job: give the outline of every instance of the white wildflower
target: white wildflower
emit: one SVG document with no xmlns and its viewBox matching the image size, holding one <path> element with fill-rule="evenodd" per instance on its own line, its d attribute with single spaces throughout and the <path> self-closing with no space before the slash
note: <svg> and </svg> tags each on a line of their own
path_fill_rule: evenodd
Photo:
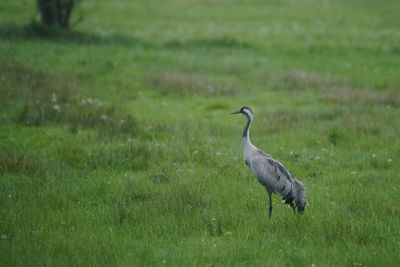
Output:
<svg viewBox="0 0 400 267">
<path fill-rule="evenodd" d="M 57 97 L 55 93 L 54 92 L 51 96 L 51 100 L 53 103 L 57 102 Z"/>
<path fill-rule="evenodd" d="M 386 160 L 388 161 L 386 162 L 391 163 L 392 161 L 392 159 L 390 158 Z"/>
<path fill-rule="evenodd" d="M 57 104 L 53 106 L 53 108 L 56 112 L 60 112 L 61 110 L 60 106 Z"/>
</svg>

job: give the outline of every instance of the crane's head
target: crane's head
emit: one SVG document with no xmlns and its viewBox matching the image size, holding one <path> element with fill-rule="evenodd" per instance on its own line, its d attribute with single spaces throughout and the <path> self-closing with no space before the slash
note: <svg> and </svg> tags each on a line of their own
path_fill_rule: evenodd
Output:
<svg viewBox="0 0 400 267">
<path fill-rule="evenodd" d="M 252 109 L 246 106 L 243 107 L 239 110 L 235 112 L 230 113 L 233 114 L 241 114 L 245 115 L 248 119 L 252 120 L 254 116 Z"/>
</svg>

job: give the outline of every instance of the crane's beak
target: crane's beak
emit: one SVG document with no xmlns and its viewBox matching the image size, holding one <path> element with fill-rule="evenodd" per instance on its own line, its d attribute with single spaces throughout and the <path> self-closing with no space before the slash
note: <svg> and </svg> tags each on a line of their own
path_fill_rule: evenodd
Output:
<svg viewBox="0 0 400 267">
<path fill-rule="evenodd" d="M 230 113 L 232 115 L 242 113 L 239 111 L 241 110 Z"/>
</svg>

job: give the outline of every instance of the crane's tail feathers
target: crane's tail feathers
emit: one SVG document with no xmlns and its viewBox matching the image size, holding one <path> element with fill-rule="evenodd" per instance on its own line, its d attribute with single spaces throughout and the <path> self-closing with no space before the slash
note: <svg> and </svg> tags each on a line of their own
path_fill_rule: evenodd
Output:
<svg viewBox="0 0 400 267">
<path fill-rule="evenodd" d="M 286 204 L 290 205 L 293 209 L 297 208 L 298 213 L 303 213 L 304 210 L 306 205 L 306 195 L 304 186 L 301 182 L 296 179 L 294 179 L 294 183 L 293 184 L 292 189 L 287 196 L 283 198 L 285 204 Z"/>
<path fill-rule="evenodd" d="M 304 210 L 307 202 L 306 199 L 305 187 L 304 186 L 301 182 L 295 179 L 294 182 L 295 195 L 294 198 L 295 204 L 299 213 L 303 213 Z"/>
</svg>

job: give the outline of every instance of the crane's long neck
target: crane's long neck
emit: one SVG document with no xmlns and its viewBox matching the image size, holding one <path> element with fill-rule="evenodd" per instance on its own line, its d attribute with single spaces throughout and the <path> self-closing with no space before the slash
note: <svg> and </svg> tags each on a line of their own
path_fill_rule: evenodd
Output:
<svg viewBox="0 0 400 267">
<path fill-rule="evenodd" d="M 247 116 L 246 115 L 247 119 L 247 122 L 243 132 L 243 141 L 251 144 L 250 139 L 250 127 L 252 122 L 252 118 L 251 118 Z"/>
<path fill-rule="evenodd" d="M 250 133 L 250 128 L 252 121 L 252 117 L 246 116 L 247 118 L 247 122 L 243 132 L 243 137 L 242 141 L 243 153 L 244 159 L 247 165 L 250 166 L 249 163 L 252 155 L 256 149 L 252 143 L 251 144 L 250 138 L 249 131 Z"/>
</svg>

